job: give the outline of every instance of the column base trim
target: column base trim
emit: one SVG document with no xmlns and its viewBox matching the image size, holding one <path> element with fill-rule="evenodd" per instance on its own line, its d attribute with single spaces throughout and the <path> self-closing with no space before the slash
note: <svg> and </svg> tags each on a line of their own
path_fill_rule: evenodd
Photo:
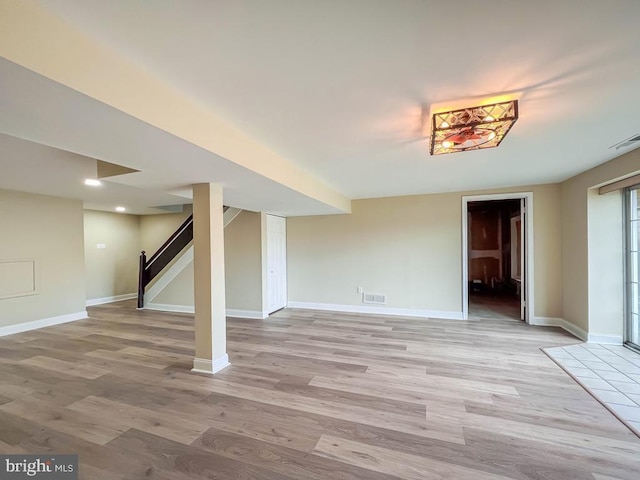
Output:
<svg viewBox="0 0 640 480">
<path fill-rule="evenodd" d="M 228 354 L 225 354 L 214 360 L 197 358 L 194 358 L 192 372 L 209 374 L 211 375 L 216 373 L 220 371 L 230 365 Z"/>
</svg>

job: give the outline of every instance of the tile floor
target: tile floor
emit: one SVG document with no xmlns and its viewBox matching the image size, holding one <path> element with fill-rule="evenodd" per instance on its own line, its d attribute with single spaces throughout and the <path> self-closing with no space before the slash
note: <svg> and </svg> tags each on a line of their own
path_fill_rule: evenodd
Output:
<svg viewBox="0 0 640 480">
<path fill-rule="evenodd" d="M 640 355 L 622 346 L 613 345 L 589 344 L 585 343 L 561 347 L 545 348 L 544 352 L 557 363 L 579 383 L 640 437 Z"/>
</svg>

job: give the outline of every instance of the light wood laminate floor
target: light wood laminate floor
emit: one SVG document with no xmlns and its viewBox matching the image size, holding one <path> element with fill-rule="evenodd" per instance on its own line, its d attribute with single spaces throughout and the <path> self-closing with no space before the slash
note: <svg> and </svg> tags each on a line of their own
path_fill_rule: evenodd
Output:
<svg viewBox="0 0 640 480">
<path fill-rule="evenodd" d="M 471 293 L 469 296 L 469 304 L 468 313 L 470 318 L 481 319 L 505 319 L 518 320 L 521 318 L 520 301 L 519 297 L 508 295 L 493 295 L 489 293 L 481 294 L 475 294 Z"/>
<path fill-rule="evenodd" d="M 0 338 L 0 453 L 79 453 L 82 479 L 367 479 L 552 479 L 637 480 L 640 476 L 640 440 L 545 355 L 539 348 L 578 343 L 576 339 L 552 327 L 532 327 L 510 320 L 451 321 L 285 310 L 263 321 L 228 319 L 228 346 L 232 365 L 213 377 L 191 373 L 193 337 L 192 316 L 135 310 L 133 301 L 89 308 L 91 319 Z"/>
</svg>

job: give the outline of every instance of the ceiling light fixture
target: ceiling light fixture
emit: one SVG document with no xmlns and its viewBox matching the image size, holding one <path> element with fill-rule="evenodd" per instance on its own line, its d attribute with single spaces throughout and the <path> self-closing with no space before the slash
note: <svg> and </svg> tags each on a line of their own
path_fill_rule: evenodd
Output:
<svg viewBox="0 0 640 480">
<path fill-rule="evenodd" d="M 463 151 L 497 147 L 504 138 L 518 118 L 518 100 L 443 112 L 433 114 L 430 148 L 431 155 L 438 155 Z"/>
<path fill-rule="evenodd" d="M 116 209 L 117 212 L 125 212 L 126 210 L 126 208 L 122 206 L 117 206 Z"/>
<path fill-rule="evenodd" d="M 102 182 L 96 179 L 85 179 L 84 182 L 85 185 L 90 186 L 101 186 L 102 184 Z"/>
</svg>

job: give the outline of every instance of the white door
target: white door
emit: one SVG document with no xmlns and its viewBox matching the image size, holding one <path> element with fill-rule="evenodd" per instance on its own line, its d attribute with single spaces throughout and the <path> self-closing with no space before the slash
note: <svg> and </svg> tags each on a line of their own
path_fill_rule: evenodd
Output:
<svg viewBox="0 0 640 480">
<path fill-rule="evenodd" d="M 520 211 L 521 211 L 520 232 L 520 261 L 521 283 L 520 293 L 521 303 L 521 320 L 527 322 L 527 293 L 528 287 L 526 279 L 528 275 L 527 268 L 527 231 L 528 215 L 526 202 L 526 198 L 521 198 Z"/>
<path fill-rule="evenodd" d="M 286 252 L 286 219 L 282 217 L 266 215 L 267 245 L 267 302 L 268 314 L 286 307 L 287 301 L 287 275 Z"/>
</svg>

